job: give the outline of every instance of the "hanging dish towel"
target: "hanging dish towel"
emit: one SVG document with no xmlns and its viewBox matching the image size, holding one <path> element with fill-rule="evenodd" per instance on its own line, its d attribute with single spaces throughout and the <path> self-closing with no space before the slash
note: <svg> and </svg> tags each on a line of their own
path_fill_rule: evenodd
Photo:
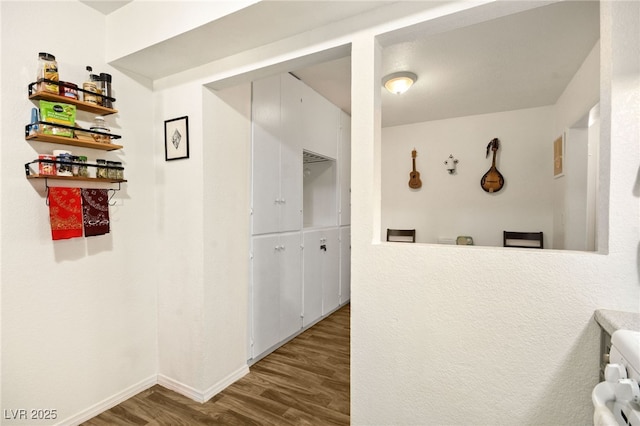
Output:
<svg viewBox="0 0 640 426">
<path fill-rule="evenodd" d="M 105 189 L 82 189 L 83 214 L 84 232 L 86 237 L 106 234 L 110 232 L 110 228 L 108 196 L 108 191 Z"/>
<path fill-rule="evenodd" d="M 50 187 L 48 197 L 49 203 L 50 221 L 52 233 L 52 240 L 66 239 L 78 237 L 82 237 L 83 233 L 82 206 L 80 188 Z"/>
</svg>

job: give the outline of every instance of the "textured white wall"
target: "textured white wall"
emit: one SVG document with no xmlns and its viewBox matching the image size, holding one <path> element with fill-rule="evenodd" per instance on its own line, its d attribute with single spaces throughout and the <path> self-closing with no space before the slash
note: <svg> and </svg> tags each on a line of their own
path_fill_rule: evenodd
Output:
<svg viewBox="0 0 640 426">
<path fill-rule="evenodd" d="M 155 106 L 156 140 L 162 140 L 164 120 L 185 116 L 189 117 L 190 159 L 165 162 L 163 145 L 156 144 L 156 199 L 158 219 L 157 231 L 160 242 L 158 287 L 159 365 L 160 383 L 200 401 L 207 399 L 247 371 L 247 338 L 249 223 L 250 107 L 250 85 L 244 85 L 216 93 L 204 87 L 208 81 L 185 78 L 183 84 L 155 90 Z"/>
<path fill-rule="evenodd" d="M 604 202 L 599 218 L 608 251 L 604 254 L 541 252 L 418 244 L 402 248 L 378 243 L 380 231 L 381 145 L 379 99 L 379 54 L 374 35 L 420 21 L 415 19 L 384 23 L 380 28 L 334 38 L 331 31 L 316 30 L 313 44 L 304 36 L 271 45 L 264 52 L 251 52 L 195 70 L 194 75 L 208 74 L 206 80 L 173 76 L 155 84 L 155 96 L 115 71 L 121 113 L 117 119 L 128 141 L 122 156 L 131 164 L 123 206 L 118 208 L 111 246 L 50 242 L 43 197 L 22 176 L 21 165 L 36 152 L 21 138 L 29 107 L 24 88 L 32 75 L 27 68 L 39 50 L 51 50 L 65 58 L 77 58 L 63 65 L 83 68 L 101 41 L 60 29 L 59 38 L 46 37 L 33 29 L 64 21 L 70 6 L 77 17 L 100 17 L 84 6 L 66 2 L 63 10 L 54 2 L 1 2 L 2 54 L 2 99 L 1 195 L 2 311 L 2 409 L 47 404 L 69 417 L 128 389 L 160 371 L 169 383 L 187 385 L 182 391 L 211 392 L 211 382 L 241 373 L 233 363 L 246 346 L 246 291 L 244 245 L 235 246 L 229 255 L 212 238 L 216 230 L 207 227 L 206 211 L 227 194 L 225 188 L 206 188 L 203 178 L 216 177 L 227 183 L 225 166 L 212 176 L 205 171 L 210 154 L 204 111 L 221 108 L 243 129 L 243 120 L 227 110 L 235 103 L 224 98 L 224 106 L 202 92 L 202 85 L 220 78 L 353 42 L 353 117 L 352 213 L 352 424 L 514 424 L 590 423 L 590 391 L 597 379 L 597 327 L 591 318 L 594 308 L 638 310 L 638 157 L 638 4 L 630 1 L 603 4 L 603 126 Z M 162 120 L 185 114 L 190 115 L 192 160 L 165 163 L 162 145 Z M 230 268 L 208 281 L 211 264 L 228 258 Z M 80 270 L 108 270 L 111 274 L 91 280 L 73 275 Z M 33 271 L 35 264 L 52 277 L 44 286 Z M 234 306 L 245 318 L 223 317 Z M 155 348 L 156 313 L 159 325 L 159 354 Z M 232 357 L 227 355 L 226 337 L 233 339 Z M 243 148 L 225 152 L 240 160 Z M 184 265 L 176 265 L 169 252 L 177 253 Z M 239 217 L 232 223 L 244 227 L 246 218 Z M 211 369 L 201 364 L 223 361 Z M 437 10 L 419 18 L 437 17 Z M 206 201 L 193 203 L 198 193 Z M 148 215 L 153 204 L 158 214 Z M 494 7 L 512 7 L 509 2 Z"/>
<path fill-rule="evenodd" d="M 204 372 L 205 390 L 211 395 L 222 387 L 248 371 L 246 360 L 249 358 L 247 344 L 249 330 L 248 315 L 248 288 L 249 278 L 248 257 L 250 241 L 249 205 L 250 197 L 251 87 L 249 83 L 237 87 L 215 92 L 204 88 L 203 118 L 204 156 L 204 242 L 205 308 L 204 319 L 205 333 Z"/>
<path fill-rule="evenodd" d="M 382 236 L 386 235 L 386 228 L 416 228 L 417 242 L 437 243 L 439 237 L 473 236 L 475 245 L 502 246 L 502 230 L 543 231 L 549 247 L 552 240 L 552 158 L 549 146 L 552 139 L 553 107 L 538 108 L 441 120 L 382 129 Z M 485 158 L 486 144 L 496 136 L 501 142 L 496 161 L 497 168 L 505 178 L 505 186 L 498 193 L 488 194 L 480 187 L 480 181 L 491 165 L 492 154 Z M 414 147 L 417 151 L 416 166 L 421 175 L 422 187 L 416 190 L 409 188 L 408 183 L 411 166 L 411 151 Z M 444 163 L 450 154 L 459 160 L 456 174 L 450 176 Z"/>
<path fill-rule="evenodd" d="M 608 188 L 610 175 L 611 191 L 605 191 L 599 214 L 600 224 L 610 228 L 604 234 L 609 254 L 519 250 L 483 247 L 376 244 L 380 211 L 378 182 L 380 134 L 370 132 L 377 127 L 378 99 L 360 95 L 352 107 L 352 146 L 359 159 L 353 162 L 352 209 L 352 424 L 591 424 L 592 409 L 590 393 L 598 378 L 598 328 L 593 319 L 593 310 L 600 308 L 637 311 L 640 298 L 638 273 L 639 209 L 637 183 L 640 149 L 638 121 L 640 94 L 638 90 L 639 4 L 635 2 L 607 2 L 602 4 L 602 64 L 609 64 L 603 72 L 603 182 Z M 352 52 L 353 93 L 374 92 L 380 76 L 371 71 L 379 55 L 372 40 L 364 35 L 354 41 Z"/>
<path fill-rule="evenodd" d="M 57 410 L 57 422 L 72 417 L 78 421 L 87 408 L 107 402 L 115 395 L 138 390 L 153 381 L 157 370 L 156 323 L 154 197 L 154 173 L 151 120 L 151 92 L 104 63 L 104 16 L 80 3 L 1 1 L 2 109 L 0 157 L 2 216 L 0 227 L 2 254 L 1 284 L 2 288 L 2 409 L 40 408 Z M 27 99 L 27 85 L 34 80 L 39 51 L 51 52 L 57 56 L 61 79 L 78 83 L 84 81 L 86 64 L 112 74 L 118 114 L 107 118 L 115 133 L 122 135 L 123 150 L 110 153 L 71 147 L 72 152 L 90 157 L 123 160 L 128 181 L 114 197 L 118 204 L 111 208 L 111 234 L 104 236 L 52 242 L 43 182 L 26 181 L 21 165 L 36 158 L 38 153 L 64 147 L 24 140 L 24 127 L 34 104 Z M 53 422 L 28 420 L 21 424 L 49 424 Z M 83 120 L 92 119 L 91 114 L 81 113 Z"/>
</svg>

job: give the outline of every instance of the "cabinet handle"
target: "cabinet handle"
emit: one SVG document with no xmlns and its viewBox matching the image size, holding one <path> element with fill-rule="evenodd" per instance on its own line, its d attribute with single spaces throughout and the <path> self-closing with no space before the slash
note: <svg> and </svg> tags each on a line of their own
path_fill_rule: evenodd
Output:
<svg viewBox="0 0 640 426">
<path fill-rule="evenodd" d="M 326 253 L 327 249 L 327 248 L 325 244 L 324 244 L 320 246 L 320 249 L 325 251 Z"/>
</svg>

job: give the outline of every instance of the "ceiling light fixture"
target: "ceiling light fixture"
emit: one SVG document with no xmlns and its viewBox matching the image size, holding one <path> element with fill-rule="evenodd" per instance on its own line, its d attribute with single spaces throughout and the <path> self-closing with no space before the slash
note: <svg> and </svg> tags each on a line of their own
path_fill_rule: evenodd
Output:
<svg viewBox="0 0 640 426">
<path fill-rule="evenodd" d="M 382 82 L 384 87 L 390 92 L 396 94 L 401 94 L 407 91 L 417 80 L 417 74 L 410 72 L 397 72 L 388 75 L 383 78 Z"/>
</svg>

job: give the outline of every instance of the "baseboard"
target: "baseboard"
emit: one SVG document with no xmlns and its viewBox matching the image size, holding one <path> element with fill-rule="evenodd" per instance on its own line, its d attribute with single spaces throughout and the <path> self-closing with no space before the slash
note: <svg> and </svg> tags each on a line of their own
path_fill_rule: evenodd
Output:
<svg viewBox="0 0 640 426">
<path fill-rule="evenodd" d="M 248 365 L 245 365 L 240 368 L 209 388 L 204 392 L 204 399 L 203 403 L 207 401 L 230 385 L 244 376 L 249 373 L 249 369 Z"/>
<path fill-rule="evenodd" d="M 82 423 L 117 405 L 143 391 L 151 387 L 157 383 L 157 377 L 155 374 L 143 380 L 116 394 L 92 406 L 87 409 L 56 424 L 62 426 L 68 426 L 77 425 Z"/>
<path fill-rule="evenodd" d="M 162 386 L 178 393 L 200 403 L 204 403 L 249 372 L 249 367 L 244 365 L 207 389 L 203 392 L 161 374 L 158 375 L 157 383 Z"/>
<path fill-rule="evenodd" d="M 162 374 L 158 374 L 157 379 L 157 383 L 162 386 L 166 388 L 176 392 L 193 400 L 197 402 L 201 403 L 205 402 L 204 393 L 188 385 L 182 383 L 176 380 L 166 376 Z"/>
</svg>

